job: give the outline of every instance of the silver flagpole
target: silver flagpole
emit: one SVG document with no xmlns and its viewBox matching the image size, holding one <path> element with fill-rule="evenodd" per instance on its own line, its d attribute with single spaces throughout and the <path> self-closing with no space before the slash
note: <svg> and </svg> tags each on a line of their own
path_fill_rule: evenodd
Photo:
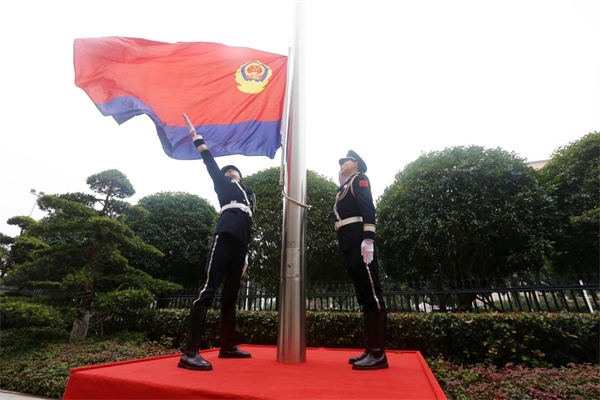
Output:
<svg viewBox="0 0 600 400">
<path fill-rule="evenodd" d="M 288 50 L 288 59 L 287 68 L 286 87 L 282 120 L 281 132 L 282 138 L 281 155 L 280 176 L 279 185 L 283 186 L 285 182 L 285 174 L 284 176 L 287 154 L 287 146 L 290 128 L 290 116 L 291 96 L 292 88 L 293 66 L 294 59 L 291 47 Z"/>
<path fill-rule="evenodd" d="M 291 122 L 286 141 L 285 172 L 284 192 L 286 196 L 283 200 L 282 254 L 279 309 L 279 320 L 277 362 L 295 364 L 306 362 L 306 343 L 305 326 L 306 312 L 305 279 L 306 219 L 306 208 L 296 203 L 306 204 L 306 178 L 303 89 L 304 59 L 304 3 L 295 2 L 295 22 L 293 56 L 293 76 L 291 90 Z M 288 197 L 295 201 L 290 201 Z"/>
</svg>

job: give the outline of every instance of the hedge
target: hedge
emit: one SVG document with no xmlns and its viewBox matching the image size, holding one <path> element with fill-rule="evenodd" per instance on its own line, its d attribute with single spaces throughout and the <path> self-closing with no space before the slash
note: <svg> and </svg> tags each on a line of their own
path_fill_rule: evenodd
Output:
<svg viewBox="0 0 600 400">
<path fill-rule="evenodd" d="M 38 298 L 34 297 L 30 298 L 18 297 L 2 297 L 0 300 L 0 313 L 2 317 L 2 330 L 7 329 L 27 327 L 61 327 L 65 328 L 71 325 L 75 318 L 75 312 L 66 307 L 58 308 L 45 304 Z"/>
<path fill-rule="evenodd" d="M 71 368 L 172 354 L 178 354 L 178 350 L 148 343 L 143 333 L 122 332 L 118 335 L 104 338 L 92 337 L 76 343 L 68 343 L 68 332 L 54 328 L 25 328 L 3 331 L 3 349 L 8 348 L 14 350 L 1 355 L 0 366 L 2 373 L 2 389 L 59 399 L 64 392 Z M 481 364 L 461 366 L 438 357 L 427 359 L 428 364 L 449 399 L 464 400 L 484 398 L 493 399 L 591 399 L 600 397 L 600 384 L 598 380 L 600 369 L 599 365 L 581 364 L 557 368 L 530 368 L 509 364 L 502 368 Z"/>
<path fill-rule="evenodd" d="M 37 351 L 42 349 L 50 343 L 55 343 L 61 341 L 61 339 L 68 340 L 69 333 L 63 329 L 51 327 L 28 327 L 13 329 L 6 329 L 3 327 L 1 334 L 0 359 L 5 360 L 24 354 Z M 4 370 L 3 375 L 4 378 Z"/>
<path fill-rule="evenodd" d="M 387 348 L 399 350 L 418 350 L 426 357 L 441 357 L 463 365 L 487 362 L 500 366 L 510 363 L 533 367 L 542 366 L 564 366 L 570 363 L 599 363 L 599 336 L 600 314 L 554 313 L 390 313 L 388 317 Z M 362 314 L 356 313 L 308 312 L 306 322 L 307 347 L 350 348 L 362 348 Z M 178 348 L 183 348 L 187 326 L 188 310 L 164 310 L 151 311 L 134 323 L 127 323 L 145 331 L 150 339 L 162 344 Z M 267 311 L 241 311 L 237 313 L 238 343 L 277 345 L 278 313 Z M 219 311 L 209 310 L 202 348 L 219 347 Z"/>
<path fill-rule="evenodd" d="M 389 313 L 388 320 L 387 349 L 418 350 L 426 357 L 441 357 L 463 365 L 487 362 L 500 366 L 511 363 L 533 367 L 554 365 L 564 366 L 570 363 L 599 363 L 599 336 L 600 314 L 552 313 Z M 163 309 L 159 310 L 144 310 L 139 313 L 107 320 L 94 328 L 112 334 L 127 329 L 145 333 L 153 341 L 172 348 L 183 348 L 187 327 L 188 309 Z M 306 322 L 306 346 L 311 347 L 348 348 L 362 348 L 362 314 L 356 313 L 308 312 Z M 68 328 L 74 319 L 68 311 L 37 303 L 32 299 L 5 298 L 0 301 L 3 330 L 28 326 Z M 237 313 L 238 343 L 277 345 L 278 313 L 270 311 L 241 311 Z M 203 348 L 220 347 L 219 326 L 219 311 L 210 310 L 207 317 Z"/>
<path fill-rule="evenodd" d="M 2 332 L 3 352 L 0 362 L 0 367 L 2 371 L 2 389 L 52 398 L 61 398 L 65 390 L 69 375 L 72 368 L 173 354 L 178 354 L 178 350 L 165 348 L 148 342 L 144 334 L 124 332 L 115 337 L 101 339 L 93 337 L 74 343 L 68 343 L 69 332 L 50 327 L 38 328 L 30 327 L 10 330 Z M 10 347 L 10 351 L 4 351 L 5 346 Z"/>
<path fill-rule="evenodd" d="M 466 367 L 454 364 L 442 359 L 427 359 L 428 364 L 448 399 L 459 400 L 485 399 L 554 400 L 560 399 L 579 400 L 600 398 L 600 369 L 599 365 L 583 364 L 571 364 L 557 368 L 527 368 L 520 365 L 508 364 L 504 367 L 498 368 L 492 365 L 477 364 Z"/>
</svg>

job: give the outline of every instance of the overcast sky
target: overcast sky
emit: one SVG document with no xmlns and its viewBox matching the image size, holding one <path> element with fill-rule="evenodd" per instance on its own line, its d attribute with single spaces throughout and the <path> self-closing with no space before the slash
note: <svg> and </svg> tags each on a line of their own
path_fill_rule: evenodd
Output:
<svg viewBox="0 0 600 400">
<path fill-rule="evenodd" d="M 547 159 L 555 149 L 600 128 L 600 1 L 539 1 L 310 1 L 306 2 L 306 167 L 337 181 L 338 161 L 351 148 L 366 160 L 375 198 L 381 195 L 399 170 L 425 152 L 461 145 L 480 145 L 513 151 L 529 161 Z M 56 1 L 2 0 L 0 4 L 0 231 L 13 236 L 19 231 L 5 223 L 9 217 L 30 214 L 36 198 L 29 193 L 31 188 L 51 194 L 89 190 L 84 180 L 91 175 L 114 167 L 127 175 L 138 193 L 127 201 L 135 204 L 140 198 L 161 191 L 182 191 L 199 195 L 218 207 L 217 197 L 202 161 L 174 161 L 164 154 L 152 122 L 147 116 L 139 116 L 120 126 L 110 117 L 103 117 L 85 93 L 74 85 L 72 45 L 76 37 L 127 36 L 167 42 L 208 41 L 284 54 L 292 43 L 293 4 L 289 1 L 201 1 L 151 0 Z M 216 159 L 220 165 L 235 164 L 247 175 L 280 164 L 280 151 L 275 158 L 233 156 Z M 31 217 L 38 219 L 45 215 L 36 208 Z"/>
</svg>

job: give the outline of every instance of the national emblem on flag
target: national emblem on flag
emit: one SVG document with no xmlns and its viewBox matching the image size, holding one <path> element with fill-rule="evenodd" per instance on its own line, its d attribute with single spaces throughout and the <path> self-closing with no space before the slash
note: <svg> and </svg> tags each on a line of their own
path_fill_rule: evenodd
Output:
<svg viewBox="0 0 600 400">
<path fill-rule="evenodd" d="M 272 74 L 272 70 L 267 66 L 259 62 L 255 61 L 243 65 L 236 71 L 236 80 L 239 84 L 238 89 L 243 92 L 248 93 L 260 93 L 265 87 L 267 85 Z"/>
</svg>

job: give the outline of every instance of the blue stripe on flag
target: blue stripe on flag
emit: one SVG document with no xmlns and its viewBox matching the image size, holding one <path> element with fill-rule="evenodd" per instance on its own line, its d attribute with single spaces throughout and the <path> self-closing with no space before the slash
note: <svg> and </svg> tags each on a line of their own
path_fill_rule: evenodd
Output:
<svg viewBox="0 0 600 400">
<path fill-rule="evenodd" d="M 238 154 L 249 156 L 266 156 L 273 159 L 277 150 L 281 145 L 281 121 L 258 121 L 251 121 L 227 125 L 217 124 L 212 125 L 196 126 L 196 130 L 204 139 L 214 157 Z M 144 114 L 149 116 L 154 122 L 165 153 L 172 158 L 184 160 L 201 158 L 200 154 L 193 144 L 189 133 L 186 127 L 166 125 L 159 119 L 154 111 L 142 101 L 132 96 L 121 96 L 103 104 L 95 104 L 104 116 L 112 116 L 119 125 L 136 116 Z"/>
</svg>

